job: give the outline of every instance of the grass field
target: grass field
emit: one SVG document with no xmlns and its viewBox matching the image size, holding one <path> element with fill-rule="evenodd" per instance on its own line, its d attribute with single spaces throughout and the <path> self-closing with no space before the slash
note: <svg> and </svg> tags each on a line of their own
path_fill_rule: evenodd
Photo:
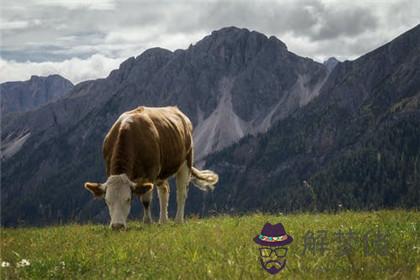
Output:
<svg viewBox="0 0 420 280">
<path fill-rule="evenodd" d="M 185 225 L 176 225 L 172 222 L 165 225 L 144 225 L 136 221 L 130 223 L 128 231 L 114 232 L 104 225 L 71 225 L 40 228 L 2 229 L 1 238 L 1 279 L 270 279 L 274 278 L 297 279 L 420 279 L 420 213 L 399 210 L 371 212 L 344 212 L 337 214 L 306 214 L 278 215 L 256 214 L 244 216 L 221 216 L 203 219 L 190 218 Z M 283 224 L 288 234 L 294 237 L 293 243 L 289 245 L 286 268 L 274 276 L 263 270 L 259 263 L 259 249 L 252 239 L 259 233 L 266 222 Z"/>
</svg>

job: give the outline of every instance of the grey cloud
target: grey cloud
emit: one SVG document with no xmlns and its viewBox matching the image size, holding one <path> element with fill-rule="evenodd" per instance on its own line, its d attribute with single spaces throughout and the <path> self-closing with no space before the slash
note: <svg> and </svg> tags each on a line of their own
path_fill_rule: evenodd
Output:
<svg viewBox="0 0 420 280">
<path fill-rule="evenodd" d="M 377 21 L 371 10 L 364 9 L 356 6 L 347 5 L 327 6 L 320 1 L 316 0 L 300 0 L 302 1 L 284 2 L 270 2 L 270 5 L 261 5 L 268 2 L 262 2 L 250 4 L 231 2 L 228 4 L 222 1 L 206 14 L 203 18 L 203 22 L 209 22 L 211 27 L 215 27 L 221 22 L 230 21 L 231 25 L 250 26 L 270 33 L 279 34 L 289 32 L 299 36 L 305 36 L 310 38 L 315 41 L 336 38 L 342 36 L 354 36 L 360 34 L 377 27 Z"/>
<path fill-rule="evenodd" d="M 49 46 L 44 46 L 39 49 L 29 49 L 31 50 L 26 49 L 23 51 L 17 50 L 19 51 L 10 51 L 6 50 L 1 52 L 1 57 L 6 60 L 12 60 L 18 62 L 24 62 L 28 61 L 37 62 L 49 61 L 54 62 L 62 61 L 74 57 L 74 54 L 60 53 L 61 49 L 53 46 L 47 47 Z M 77 56 L 84 59 L 94 54 L 90 53 L 92 54 L 81 55 Z"/>
<path fill-rule="evenodd" d="M 114 20 L 116 24 L 121 27 L 128 26 L 133 26 L 146 27 L 151 25 L 162 24 L 168 22 L 168 17 L 166 17 L 164 12 L 169 10 L 170 4 L 166 3 L 152 2 L 141 3 L 134 1 L 121 1 L 116 4 L 118 5 L 114 14 Z M 179 11 L 175 5 L 173 12 L 176 13 Z M 182 2 L 180 2 L 179 6 L 184 6 Z M 117 15 L 118 11 L 121 11 L 121 15 Z"/>
<path fill-rule="evenodd" d="M 103 6 L 85 5 L 84 1 L 78 0 L 69 6 L 65 0 L 58 0 L 59 6 L 51 0 L 10 0 L 2 6 L 2 21 L 15 23 L 6 24 L 1 31 L 2 38 L 1 57 L 6 60 L 27 61 L 57 61 L 75 57 L 84 59 L 96 53 L 111 58 L 119 58 L 137 55 L 146 48 L 157 46 L 173 49 L 189 45 L 214 30 L 232 25 L 262 32 L 269 36 L 274 35 L 287 44 L 291 50 L 300 55 L 312 57 L 317 59 L 334 55 L 343 58 L 354 58 L 383 43 L 418 23 L 420 5 L 420 1 L 400 0 L 378 1 L 344 1 L 305 0 L 227 1 L 218 0 L 196 1 L 137 1 L 131 0 L 109 1 Z M 91 0 L 95 5 L 100 1 Z"/>
<path fill-rule="evenodd" d="M 173 32 L 195 32 L 204 30 L 208 32 L 227 26 L 238 26 L 275 34 L 281 32 L 286 32 L 303 30 L 307 30 L 317 22 L 317 20 L 307 7 L 320 4 L 314 0 L 298 0 L 293 2 L 287 1 L 263 1 L 259 2 L 247 1 L 213 1 L 201 3 L 196 3 L 191 5 L 174 7 L 178 11 L 171 14 L 166 20 L 173 24 L 168 24 L 168 31 Z"/>
<path fill-rule="evenodd" d="M 371 13 L 373 12 L 359 7 L 346 7 L 348 8 L 333 10 L 328 10 L 324 8 L 322 11 L 317 11 L 319 14 L 319 19 L 320 28 L 314 32 L 308 34 L 313 40 L 322 40 L 346 36 L 354 36 L 376 28 L 378 24 L 376 17 Z"/>
</svg>

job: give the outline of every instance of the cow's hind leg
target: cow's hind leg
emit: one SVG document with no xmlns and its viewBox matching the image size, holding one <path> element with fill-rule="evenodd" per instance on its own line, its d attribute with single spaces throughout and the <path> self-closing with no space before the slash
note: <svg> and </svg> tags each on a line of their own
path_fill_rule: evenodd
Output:
<svg viewBox="0 0 420 280">
<path fill-rule="evenodd" d="M 177 207 L 177 210 L 175 220 L 176 223 L 183 223 L 184 219 L 184 215 L 185 203 L 187 197 L 188 191 L 188 185 L 190 178 L 190 170 L 187 165 L 185 161 L 177 173 L 176 177 Z"/>
<path fill-rule="evenodd" d="M 169 191 L 169 185 L 167 180 L 165 180 L 157 185 L 158 194 L 159 198 L 160 206 L 160 214 L 159 223 L 163 224 L 167 222 L 168 220 L 168 211 Z"/>
<path fill-rule="evenodd" d="M 144 212 L 143 221 L 144 223 L 149 224 L 153 222 L 151 214 L 151 204 L 153 196 L 153 190 L 151 190 L 147 192 L 140 196 L 140 199 L 142 203 L 144 208 Z"/>
</svg>

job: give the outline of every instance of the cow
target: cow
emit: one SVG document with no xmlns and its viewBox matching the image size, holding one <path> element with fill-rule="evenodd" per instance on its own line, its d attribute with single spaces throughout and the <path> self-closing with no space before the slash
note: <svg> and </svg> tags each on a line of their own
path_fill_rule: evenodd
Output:
<svg viewBox="0 0 420 280">
<path fill-rule="evenodd" d="M 97 198 L 104 198 L 108 208 L 111 220 L 109 225 L 113 229 L 122 229 L 127 227 L 127 220 L 131 207 L 131 201 L 134 196 L 138 196 L 143 205 L 144 211 L 143 223 L 152 223 L 151 204 L 154 185 L 157 189 L 160 205 L 160 212 L 159 223 L 166 223 L 168 219 L 168 211 L 169 189 L 168 178 L 174 175 L 176 176 L 176 193 L 177 209 L 175 223 L 184 223 L 184 210 L 190 181 L 197 187 L 204 191 L 213 190 L 218 180 L 218 175 L 210 170 L 199 170 L 193 166 L 193 149 L 192 124 L 188 117 L 181 112 L 177 107 L 142 107 L 123 113 L 113 125 L 105 137 L 103 144 L 103 154 L 105 162 L 107 179 L 105 183 L 96 183 L 86 182 L 84 186 Z"/>
</svg>

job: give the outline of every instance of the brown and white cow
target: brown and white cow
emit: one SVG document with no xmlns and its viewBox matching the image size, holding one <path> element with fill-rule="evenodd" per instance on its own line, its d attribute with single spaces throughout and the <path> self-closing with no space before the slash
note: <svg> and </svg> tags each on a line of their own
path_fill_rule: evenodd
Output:
<svg viewBox="0 0 420 280">
<path fill-rule="evenodd" d="M 104 197 L 109 210 L 111 221 L 110 226 L 114 229 L 126 227 L 127 218 L 131 208 L 131 200 L 134 194 L 139 196 L 144 208 L 144 223 L 152 222 L 150 204 L 152 199 L 153 185 L 157 186 L 160 205 L 160 223 L 165 223 L 168 219 L 169 186 L 167 180 L 171 175 L 176 175 L 177 210 L 175 221 L 179 223 L 183 223 L 185 203 L 190 180 L 197 187 L 205 191 L 213 189 L 218 180 L 218 175 L 209 170 L 201 171 L 193 167 L 193 150 L 192 125 L 189 119 L 176 107 L 139 107 L 133 110 L 123 113 L 111 128 L 104 140 L 103 147 L 103 153 L 106 164 L 107 181 L 103 183 L 85 183 L 85 188 L 92 192 L 95 197 Z"/>
</svg>

